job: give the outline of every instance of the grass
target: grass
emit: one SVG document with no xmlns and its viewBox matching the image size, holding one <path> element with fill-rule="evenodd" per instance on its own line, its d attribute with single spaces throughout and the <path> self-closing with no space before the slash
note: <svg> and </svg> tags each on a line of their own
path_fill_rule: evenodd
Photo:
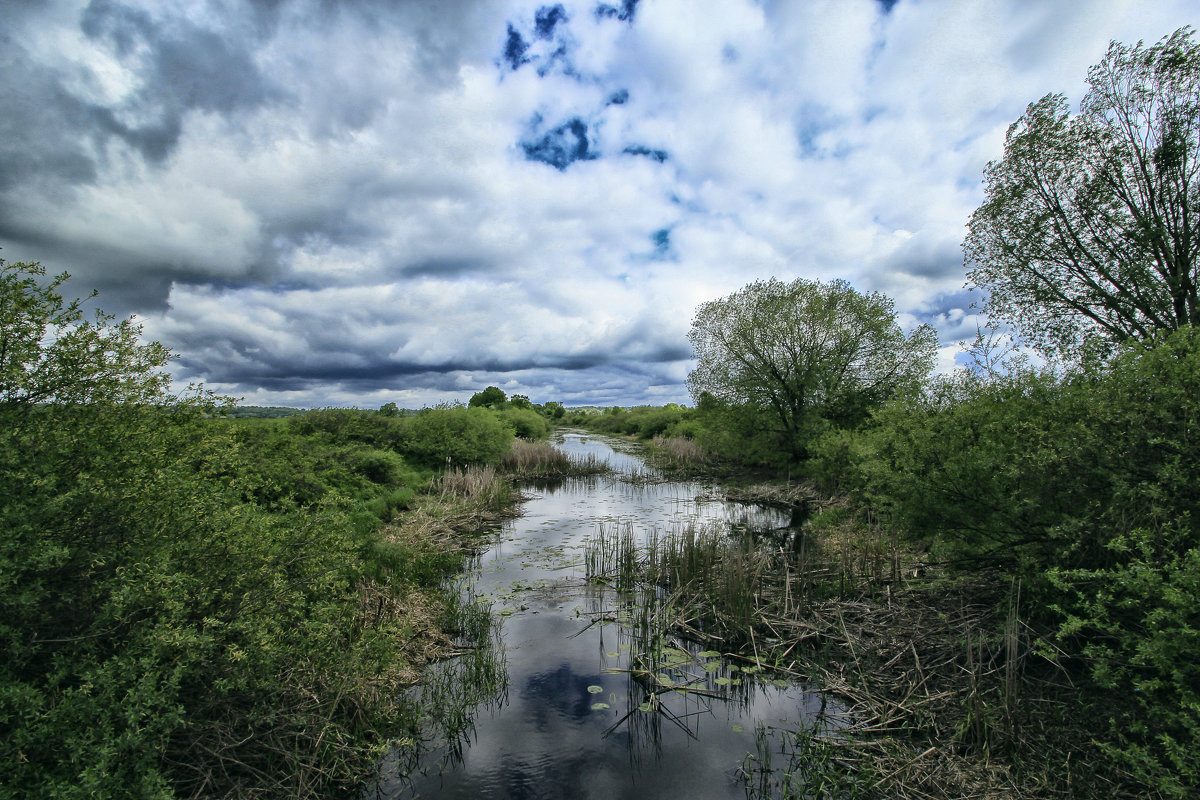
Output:
<svg viewBox="0 0 1200 800">
<path fill-rule="evenodd" d="M 690 473 L 707 470 L 711 464 L 711 459 L 706 451 L 692 440 L 682 437 L 669 437 L 658 435 L 653 438 L 649 446 L 649 455 L 654 464 L 673 473 Z"/>
<path fill-rule="evenodd" d="M 611 470 L 608 465 L 593 454 L 582 457 L 571 457 L 548 442 L 535 442 L 518 438 L 513 441 L 510 451 L 501 458 L 500 469 L 507 475 L 518 480 L 553 479 L 575 477 L 605 473 Z"/>
</svg>

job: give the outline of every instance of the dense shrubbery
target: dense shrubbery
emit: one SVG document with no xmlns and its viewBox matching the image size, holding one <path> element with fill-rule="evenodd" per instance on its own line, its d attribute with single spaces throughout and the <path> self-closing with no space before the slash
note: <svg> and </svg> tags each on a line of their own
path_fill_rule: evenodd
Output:
<svg viewBox="0 0 1200 800">
<path fill-rule="evenodd" d="M 691 418 L 693 411 L 672 403 L 662 407 L 646 406 L 635 407 L 630 409 L 612 408 L 604 413 L 576 418 L 575 422 L 598 432 L 616 435 L 634 436 L 647 441 L 658 435 L 676 435 L 678 430 Z"/>
<path fill-rule="evenodd" d="M 414 416 L 331 409 L 275 420 L 220 420 L 217 400 L 201 393 L 182 398 L 169 393 L 163 347 L 139 344 L 137 326 L 101 316 L 91 324 L 56 292 L 65 275 L 43 284 L 40 266 L 0 264 L 0 486 L 0 796 L 25 798 L 225 796 L 260 795 L 307 797 L 349 792 L 373 769 L 381 749 L 406 723 L 394 698 L 411 673 L 403 648 L 415 634 L 396 599 L 414 584 L 433 586 L 462 556 L 381 538 L 379 526 L 431 482 L 428 467 L 494 461 L 507 450 L 513 431 L 493 412 L 482 409 L 430 409 Z"/>
<path fill-rule="evenodd" d="M 177 402 L 164 408 L 103 405 L 39 408 L 5 412 L 0 474 L 6 488 L 0 519 L 6 533 L 0 553 L 0 636 L 5 652 L 0 669 L 0 761 L 6 765 L 3 785 L 25 797 L 56 797 L 212 795 L 254 785 L 293 795 L 353 784 L 373 762 L 375 746 L 398 728 L 395 707 L 380 689 L 394 684 L 405 664 L 394 643 L 405 627 L 397 618 L 366 628 L 358 620 L 360 585 L 367 568 L 361 531 L 351 524 L 347 503 L 297 509 L 305 498 L 274 498 L 274 508 L 252 501 L 262 486 L 228 433 L 201 417 L 202 406 Z"/>
<path fill-rule="evenodd" d="M 827 485 L 850 491 L 909 537 L 933 542 L 933 555 L 965 568 L 984 562 L 1022 579 L 1035 602 L 1035 620 L 1055 631 L 1067 664 L 1091 677 L 1082 695 L 1107 721 L 1107 732 L 1097 727 L 1101 748 L 1114 763 L 1166 797 L 1190 797 L 1200 779 L 1200 622 L 1196 610 L 1200 571 L 1200 332 L 1185 329 L 1148 343 L 1128 345 L 1113 361 L 1060 375 L 1026 369 L 987 378 L 963 374 L 937 383 L 922 401 L 880 410 L 871 426 L 857 432 L 831 431 L 816 442 L 807 470 Z"/>
</svg>

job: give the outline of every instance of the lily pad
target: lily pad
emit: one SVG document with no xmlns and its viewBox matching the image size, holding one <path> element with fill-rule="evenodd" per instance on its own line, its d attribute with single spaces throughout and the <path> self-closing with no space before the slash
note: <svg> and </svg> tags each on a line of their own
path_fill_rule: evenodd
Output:
<svg viewBox="0 0 1200 800">
<path fill-rule="evenodd" d="M 589 685 L 586 690 L 591 694 L 599 694 L 604 692 L 604 687 L 599 685 Z"/>
<path fill-rule="evenodd" d="M 608 710 L 611 706 L 607 703 L 602 702 L 592 703 L 591 710 L 595 711 Z"/>
<path fill-rule="evenodd" d="M 711 658 L 718 658 L 722 655 L 718 651 L 706 650 L 699 653 L 698 654 L 699 657 L 708 659 Z"/>
</svg>

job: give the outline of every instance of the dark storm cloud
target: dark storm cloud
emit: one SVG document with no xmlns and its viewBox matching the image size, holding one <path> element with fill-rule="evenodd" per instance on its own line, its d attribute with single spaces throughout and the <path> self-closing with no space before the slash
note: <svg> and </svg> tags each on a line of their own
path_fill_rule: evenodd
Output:
<svg viewBox="0 0 1200 800">
<path fill-rule="evenodd" d="M 0 193 L 35 178 L 40 183 L 60 183 L 76 184 L 92 181 L 96 175 L 96 165 L 85 138 L 79 134 L 93 125 L 94 109 L 76 99 L 62 89 L 56 75 L 50 70 L 38 67 L 19 43 L 9 40 L 0 45 Z M 8 217 L 3 208 L 4 199 L 0 195 L 0 236 L 9 235 L 3 228 Z"/>
<path fill-rule="evenodd" d="M 543 370 L 571 373 L 621 365 L 611 354 L 599 353 L 537 358 L 504 358 L 464 354 L 459 358 L 434 362 L 423 362 L 389 359 L 369 350 L 342 352 L 328 348 L 313 348 L 311 357 L 299 360 L 292 354 L 271 351 L 269 343 L 230 338 L 223 340 L 197 336 L 196 340 L 180 342 L 180 378 L 199 378 L 206 382 L 258 386 L 275 391 L 301 391 L 312 387 L 332 384 L 351 385 L 364 392 L 405 384 L 413 376 L 449 376 L 461 373 L 507 374 Z M 662 357 L 654 361 L 673 361 L 679 358 L 668 358 Z"/>
<path fill-rule="evenodd" d="M 888 270 L 919 278 L 936 279 L 962 274 L 963 270 L 961 249 L 957 241 L 944 239 L 934 240 L 916 235 L 905 242 L 889 257 L 884 260 L 881 265 Z"/>
<path fill-rule="evenodd" d="M 436 277 L 443 278 L 456 277 L 486 270 L 488 265 L 476 259 L 446 257 L 426 260 L 404 266 L 399 269 L 399 273 L 408 277 Z"/>
<path fill-rule="evenodd" d="M 134 68 L 144 85 L 137 93 L 118 108 L 96 109 L 96 125 L 130 144 L 152 161 L 162 161 L 177 143 L 182 129 L 182 116 L 190 110 L 214 111 L 224 114 L 257 107 L 284 94 L 260 73 L 251 54 L 252 42 L 239 41 L 227 33 L 203 28 L 180 16 L 165 24 L 153 20 L 148 12 L 111 0 L 94 0 L 82 13 L 80 28 L 91 39 L 108 43 L 119 61 Z M 152 121 L 139 126 L 118 121 L 122 112 L 151 117 Z"/>
</svg>

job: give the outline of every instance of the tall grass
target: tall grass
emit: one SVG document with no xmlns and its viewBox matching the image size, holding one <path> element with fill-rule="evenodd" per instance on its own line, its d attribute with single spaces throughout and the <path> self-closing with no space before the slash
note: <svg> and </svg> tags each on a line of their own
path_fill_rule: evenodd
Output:
<svg viewBox="0 0 1200 800">
<path fill-rule="evenodd" d="M 436 482 L 442 500 L 463 500 L 493 510 L 499 510 L 511 504 L 513 500 L 513 490 L 510 483 L 498 475 L 496 468 L 491 466 L 473 466 L 464 469 L 454 468 L 447 471 Z"/>
<path fill-rule="evenodd" d="M 674 469 L 700 469 L 710 465 L 709 455 L 702 447 L 692 440 L 684 437 L 670 437 L 658 435 L 651 442 L 651 454 L 656 464 Z"/>
<path fill-rule="evenodd" d="M 519 480 L 574 477 L 608 472 L 610 468 L 594 454 L 573 458 L 548 442 L 535 442 L 518 438 L 514 440 L 509 451 L 500 459 L 500 467 L 503 472 Z"/>
</svg>

